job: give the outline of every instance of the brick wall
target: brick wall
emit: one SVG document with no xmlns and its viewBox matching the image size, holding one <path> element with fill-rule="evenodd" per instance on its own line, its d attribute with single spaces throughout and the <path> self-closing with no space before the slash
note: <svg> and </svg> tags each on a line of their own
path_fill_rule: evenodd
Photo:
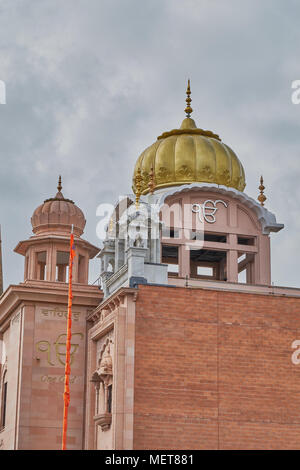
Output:
<svg viewBox="0 0 300 470">
<path fill-rule="evenodd" d="M 300 366 L 294 365 L 291 360 L 293 340 L 300 339 L 300 298 L 272 296 L 200 289 L 140 286 L 136 307 L 135 387 L 134 394 L 134 449 L 279 449 L 300 448 Z"/>
</svg>

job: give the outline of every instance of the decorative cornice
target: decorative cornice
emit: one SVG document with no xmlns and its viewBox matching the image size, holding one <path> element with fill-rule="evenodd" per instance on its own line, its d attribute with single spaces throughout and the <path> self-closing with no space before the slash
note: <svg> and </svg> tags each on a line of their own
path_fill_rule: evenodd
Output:
<svg viewBox="0 0 300 470">
<path fill-rule="evenodd" d="M 75 204 L 74 201 L 71 200 L 63 197 L 56 197 L 58 196 L 55 197 L 46 199 L 45 201 L 44 199 L 44 203 L 50 202 L 53 201 L 59 201 L 68 202 L 74 205 Z"/>
<path fill-rule="evenodd" d="M 221 138 L 216 134 L 211 131 L 207 130 L 204 130 L 200 128 L 197 128 L 193 129 L 173 129 L 173 130 L 162 133 L 161 135 L 157 137 L 157 141 L 158 140 L 164 139 L 171 136 L 185 135 L 183 134 L 190 135 L 199 135 L 207 137 L 217 139 L 215 140 L 221 141 Z"/>
<path fill-rule="evenodd" d="M 243 192 L 238 191 L 234 188 L 229 188 L 225 186 L 212 183 L 193 183 L 189 184 L 185 184 L 181 186 L 174 187 L 168 191 L 163 189 L 155 192 L 159 206 L 163 205 L 167 197 L 194 190 L 207 191 L 213 191 L 237 200 L 250 209 L 254 211 L 261 225 L 263 234 L 268 234 L 271 232 L 277 232 L 284 228 L 284 224 L 277 223 L 275 215 L 262 206 L 252 198 Z"/>
<path fill-rule="evenodd" d="M 36 245 L 43 243 L 58 242 L 69 243 L 70 239 L 70 236 L 66 234 L 67 235 L 35 235 L 26 240 L 20 241 L 13 251 L 24 256 L 25 256 L 27 250 L 29 246 Z M 76 236 L 74 238 L 75 244 L 81 245 L 89 251 L 90 255 L 90 259 L 94 258 L 99 252 L 100 248 L 93 245 L 86 240 Z"/>
<path fill-rule="evenodd" d="M 101 427 L 102 431 L 105 431 L 109 429 L 112 421 L 112 417 L 111 413 L 106 413 L 108 412 L 104 413 L 98 414 L 94 416 L 94 420 L 95 424 Z"/>
<path fill-rule="evenodd" d="M 133 301 L 135 302 L 137 298 L 138 294 L 138 289 L 134 288 L 121 287 L 110 296 L 97 306 L 95 310 L 88 315 L 87 321 L 91 321 L 95 324 L 99 322 L 103 322 L 107 316 L 108 316 L 117 308 L 122 304 L 123 298 L 127 295 L 133 295 Z"/>
<path fill-rule="evenodd" d="M 23 304 L 50 303 L 63 304 L 67 305 L 68 289 L 68 283 L 62 283 L 43 281 L 27 281 L 18 285 L 10 285 L 0 299 L 0 325 L 2 325 L 9 316 L 18 308 Z M 73 304 L 75 305 L 95 308 L 101 301 L 103 297 L 103 293 L 97 286 L 85 285 L 74 283 L 73 286 Z"/>
</svg>

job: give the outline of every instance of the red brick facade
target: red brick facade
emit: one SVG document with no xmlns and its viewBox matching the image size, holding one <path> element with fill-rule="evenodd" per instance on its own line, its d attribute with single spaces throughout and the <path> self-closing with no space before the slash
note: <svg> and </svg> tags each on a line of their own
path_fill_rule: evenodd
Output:
<svg viewBox="0 0 300 470">
<path fill-rule="evenodd" d="M 292 363 L 292 342 L 300 337 L 300 297 L 251 294 L 218 290 L 148 286 L 140 286 L 136 304 L 136 326 L 134 400 L 134 449 L 300 449 L 300 366 Z"/>
</svg>

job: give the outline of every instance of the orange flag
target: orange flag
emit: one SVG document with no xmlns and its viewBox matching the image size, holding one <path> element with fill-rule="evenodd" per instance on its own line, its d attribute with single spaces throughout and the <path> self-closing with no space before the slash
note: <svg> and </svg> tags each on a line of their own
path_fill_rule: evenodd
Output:
<svg viewBox="0 0 300 470">
<path fill-rule="evenodd" d="M 68 417 L 68 409 L 70 401 L 70 390 L 69 386 L 70 366 L 70 360 L 71 338 L 72 314 L 72 278 L 73 260 L 75 256 L 74 242 L 73 227 L 70 239 L 70 246 L 69 269 L 69 274 L 68 305 L 67 328 L 66 353 L 65 371 L 64 394 L 64 409 L 63 422 L 62 445 L 62 450 L 66 450 L 66 446 Z"/>
</svg>

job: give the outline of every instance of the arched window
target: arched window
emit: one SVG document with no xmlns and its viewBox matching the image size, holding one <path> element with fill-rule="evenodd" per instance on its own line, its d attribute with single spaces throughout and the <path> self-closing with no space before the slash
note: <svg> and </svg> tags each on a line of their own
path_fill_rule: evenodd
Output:
<svg viewBox="0 0 300 470">
<path fill-rule="evenodd" d="M 113 374 L 112 359 L 110 349 L 110 343 L 108 339 L 104 347 L 98 363 L 99 367 L 93 375 L 92 380 L 95 386 L 96 394 L 96 401 L 94 421 L 98 425 L 102 427 L 102 431 L 109 429 L 112 421 L 113 395 Z"/>
</svg>

